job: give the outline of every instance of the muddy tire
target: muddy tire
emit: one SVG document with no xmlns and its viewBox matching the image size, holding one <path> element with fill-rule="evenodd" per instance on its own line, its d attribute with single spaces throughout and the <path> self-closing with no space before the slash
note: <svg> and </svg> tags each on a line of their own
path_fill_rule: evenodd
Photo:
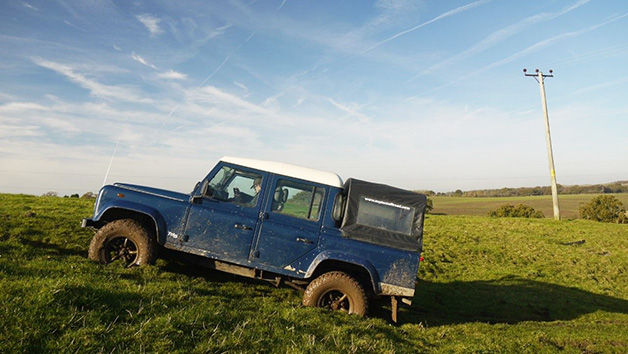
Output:
<svg viewBox="0 0 628 354">
<path fill-rule="evenodd" d="M 368 308 L 368 303 L 365 291 L 359 282 L 347 274 L 342 272 L 335 271 L 323 274 L 310 283 L 307 287 L 303 297 L 303 306 L 318 307 L 345 312 L 362 316 L 366 315 Z"/>
<path fill-rule="evenodd" d="M 128 267 L 155 263 L 157 253 L 157 247 L 153 237 L 150 234 L 142 225 L 135 221 L 130 219 L 112 221 L 98 230 L 92 239 L 89 249 L 89 258 L 102 264 L 107 264 L 116 261 L 121 261 Z"/>
</svg>

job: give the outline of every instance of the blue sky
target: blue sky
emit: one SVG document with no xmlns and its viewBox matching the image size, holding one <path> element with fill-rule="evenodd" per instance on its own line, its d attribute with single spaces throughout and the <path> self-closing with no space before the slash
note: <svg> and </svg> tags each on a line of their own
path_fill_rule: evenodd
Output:
<svg viewBox="0 0 628 354">
<path fill-rule="evenodd" d="M 546 185 L 550 184 L 541 101 L 537 81 L 522 74 L 522 68 L 555 73 L 545 81 L 558 183 L 569 185 L 628 180 L 628 2 L 607 0 L 523 1 L 487 0 L 471 1 L 306 1 L 298 0 L 204 1 L 6 1 L 0 2 L 0 192 L 39 194 L 56 190 L 60 195 L 99 190 L 108 171 L 107 183 L 122 181 L 188 192 L 223 155 L 279 161 L 335 172 L 345 179 L 352 177 L 413 189 L 444 191 Z"/>
</svg>

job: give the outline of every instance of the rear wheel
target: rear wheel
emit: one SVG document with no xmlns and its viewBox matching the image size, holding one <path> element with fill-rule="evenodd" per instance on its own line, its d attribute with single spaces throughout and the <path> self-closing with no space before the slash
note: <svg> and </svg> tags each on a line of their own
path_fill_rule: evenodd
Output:
<svg viewBox="0 0 628 354">
<path fill-rule="evenodd" d="M 366 315 L 368 307 L 368 301 L 364 290 L 358 281 L 347 274 L 342 272 L 334 271 L 322 275 L 310 283 L 306 289 L 303 299 L 304 306 L 327 308 L 326 309 L 345 312 L 362 316 Z"/>
<path fill-rule="evenodd" d="M 130 219 L 118 220 L 109 223 L 96 232 L 90 244 L 89 251 L 89 258 L 102 264 L 106 264 L 117 261 L 124 263 L 127 267 L 139 265 L 151 264 L 156 260 L 157 248 L 154 240 L 149 233 L 142 225 L 135 221 Z"/>
</svg>

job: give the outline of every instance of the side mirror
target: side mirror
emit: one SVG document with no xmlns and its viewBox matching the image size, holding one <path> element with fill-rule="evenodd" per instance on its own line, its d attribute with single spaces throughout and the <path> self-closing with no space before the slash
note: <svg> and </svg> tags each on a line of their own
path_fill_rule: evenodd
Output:
<svg viewBox="0 0 628 354">
<path fill-rule="evenodd" d="M 190 202 L 192 203 L 196 203 L 202 199 L 203 197 L 207 195 L 207 192 L 209 188 L 209 182 L 206 180 L 201 183 L 202 182 L 198 182 L 194 190 L 194 191 L 190 197 Z M 200 188 L 199 189 L 199 184 L 200 184 Z"/>
<path fill-rule="evenodd" d="M 208 194 L 209 188 L 209 182 L 210 181 L 206 180 L 202 183 L 200 192 L 201 196 L 210 196 L 212 195 Z"/>
</svg>

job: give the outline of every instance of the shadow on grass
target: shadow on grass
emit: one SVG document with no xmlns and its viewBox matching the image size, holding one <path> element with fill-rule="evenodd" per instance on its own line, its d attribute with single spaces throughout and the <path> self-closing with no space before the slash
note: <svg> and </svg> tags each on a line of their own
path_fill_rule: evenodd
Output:
<svg viewBox="0 0 628 354">
<path fill-rule="evenodd" d="M 422 281 L 418 284 L 411 308 L 401 306 L 399 314 L 399 323 L 421 323 L 427 326 L 434 326 L 480 322 L 495 324 L 500 323 L 514 324 L 525 321 L 542 321 L 571 320 L 590 313 L 601 311 L 628 314 L 628 300 L 593 293 L 579 289 L 515 277 L 505 277 L 497 280 L 485 281 L 459 282 L 441 283 Z M 163 271 L 194 277 L 201 277 L 208 281 L 220 283 L 229 283 L 236 282 L 253 285 L 266 284 L 268 292 L 256 287 L 259 292 L 271 295 L 274 287 L 267 282 L 248 278 L 213 270 L 183 262 L 169 260 L 165 265 L 159 266 Z M 371 317 L 390 320 L 391 316 L 389 298 L 371 302 L 369 313 Z"/>
<path fill-rule="evenodd" d="M 401 306 L 399 314 L 399 323 L 421 323 L 427 326 L 433 326 L 479 322 L 516 324 L 525 321 L 542 321 L 571 320 L 596 311 L 602 311 L 628 314 L 628 300 L 593 293 L 575 288 L 514 277 L 505 277 L 500 279 L 488 281 L 458 282 L 441 283 L 422 281 L 418 284 L 411 308 Z M 269 295 L 272 291 L 273 286 L 266 282 L 212 270 L 179 262 L 168 262 L 162 269 L 168 272 L 183 274 L 193 277 L 202 277 L 209 281 L 222 283 L 237 282 L 252 284 L 267 284 Z M 391 320 L 390 303 L 388 297 L 372 302 L 369 311 L 371 317 Z"/>
<path fill-rule="evenodd" d="M 507 277 L 498 280 L 482 281 L 439 283 L 420 281 L 411 307 L 400 312 L 400 323 L 422 323 L 429 326 L 477 322 L 514 324 L 525 321 L 542 321 L 571 320 L 596 311 L 602 311 L 628 314 L 628 300 L 593 293 L 575 288 L 514 277 Z"/>
<path fill-rule="evenodd" d="M 57 255 L 68 256 L 72 255 L 87 258 L 87 253 L 84 249 L 76 248 L 67 248 L 57 244 L 28 239 L 23 239 L 21 242 L 31 247 L 36 250 L 41 250 L 50 255 Z"/>
<path fill-rule="evenodd" d="M 163 257 L 167 262 L 159 267 L 162 271 L 179 274 L 194 278 L 199 277 L 211 282 L 221 283 L 238 282 L 253 284 L 268 283 L 258 280 L 241 276 L 220 271 L 191 262 L 189 259 L 182 259 L 174 257 L 169 258 L 167 257 Z"/>
</svg>

